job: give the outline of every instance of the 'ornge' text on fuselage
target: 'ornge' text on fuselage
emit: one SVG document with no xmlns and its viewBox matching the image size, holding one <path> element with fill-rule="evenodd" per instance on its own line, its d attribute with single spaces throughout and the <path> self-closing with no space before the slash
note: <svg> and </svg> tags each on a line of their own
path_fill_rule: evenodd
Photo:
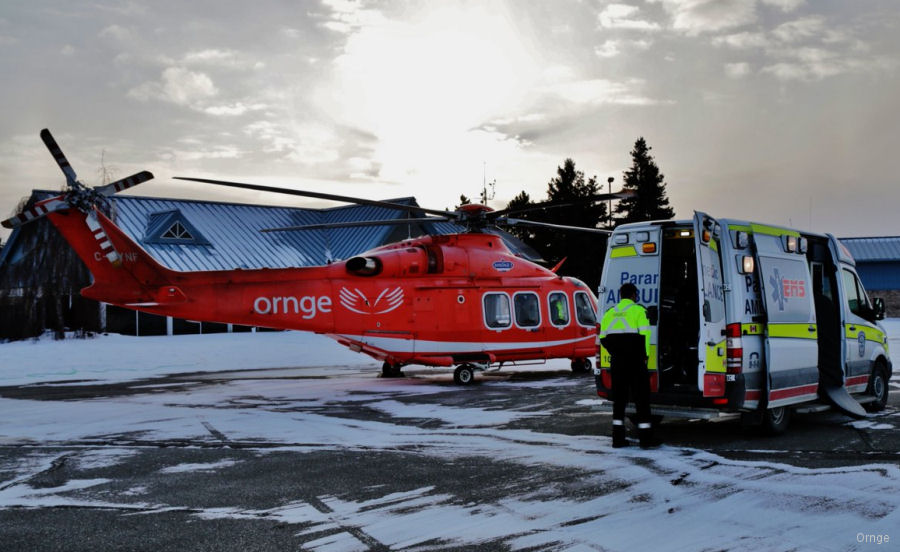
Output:
<svg viewBox="0 0 900 552">
<path fill-rule="evenodd" d="M 264 315 L 279 314 L 302 314 L 304 319 L 310 319 L 315 317 L 317 313 L 322 312 L 324 313 L 331 312 L 332 300 L 329 296 L 306 296 L 300 297 L 286 296 L 284 297 L 259 297 L 254 300 L 253 307 L 253 311 L 258 314 Z"/>
</svg>

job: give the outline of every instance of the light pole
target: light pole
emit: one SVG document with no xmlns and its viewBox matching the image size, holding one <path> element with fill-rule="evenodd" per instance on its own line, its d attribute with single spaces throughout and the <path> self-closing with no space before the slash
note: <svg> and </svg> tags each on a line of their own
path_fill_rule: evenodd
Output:
<svg viewBox="0 0 900 552">
<path fill-rule="evenodd" d="M 613 227 L 612 220 L 611 197 L 608 200 L 608 227 Z M 614 180 L 614 177 L 608 177 L 607 181 L 608 183 L 608 191 L 611 196 L 611 187 Z"/>
</svg>

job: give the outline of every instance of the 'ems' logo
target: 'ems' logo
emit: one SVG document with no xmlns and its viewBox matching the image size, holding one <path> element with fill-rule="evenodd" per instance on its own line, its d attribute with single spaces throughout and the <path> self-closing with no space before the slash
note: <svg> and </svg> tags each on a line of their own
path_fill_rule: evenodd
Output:
<svg viewBox="0 0 900 552">
<path fill-rule="evenodd" d="M 492 266 L 496 270 L 500 272 L 506 272 L 511 270 L 514 265 L 511 261 L 506 260 L 504 261 L 495 261 Z"/>
<path fill-rule="evenodd" d="M 791 279 L 783 277 L 780 272 L 776 267 L 773 271 L 773 275 L 769 276 L 769 281 L 773 288 L 771 294 L 772 300 L 778 302 L 779 311 L 784 311 L 786 302 L 791 298 L 802 298 L 806 296 L 806 282 L 802 279 Z"/>
</svg>

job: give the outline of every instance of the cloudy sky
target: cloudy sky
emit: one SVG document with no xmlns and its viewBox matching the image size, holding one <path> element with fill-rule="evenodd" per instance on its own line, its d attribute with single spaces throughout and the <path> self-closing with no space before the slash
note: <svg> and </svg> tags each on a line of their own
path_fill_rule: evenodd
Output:
<svg viewBox="0 0 900 552">
<path fill-rule="evenodd" d="M 900 190 L 900 13 L 895 0 L 699 0 L 375 2 L 345 0 L 149 2 L 36 0 L 0 6 L 0 212 L 6 217 L 32 188 L 59 188 L 64 179 L 38 138 L 39 129 L 49 126 L 86 184 L 101 183 L 101 162 L 119 178 L 146 168 L 157 176 L 133 193 L 255 202 L 299 201 L 170 180 L 176 174 L 247 181 L 383 199 L 413 195 L 427 207 L 453 207 L 462 193 L 477 198 L 484 179 L 497 181 L 495 208 L 523 190 L 542 199 L 558 165 L 570 156 L 588 176 L 623 178 L 635 139 L 645 136 L 664 175 L 677 217 L 689 217 L 695 208 L 722 217 L 746 218 L 844 235 L 900 235 Z"/>
</svg>

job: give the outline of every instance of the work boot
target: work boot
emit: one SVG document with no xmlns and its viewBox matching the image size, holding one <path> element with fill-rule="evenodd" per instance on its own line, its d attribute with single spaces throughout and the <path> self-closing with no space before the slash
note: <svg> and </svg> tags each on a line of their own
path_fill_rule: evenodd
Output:
<svg viewBox="0 0 900 552">
<path fill-rule="evenodd" d="M 661 445 L 662 441 L 654 435 L 652 426 L 648 423 L 641 423 L 639 426 L 639 435 L 640 447 L 644 449 L 655 448 Z"/>
<path fill-rule="evenodd" d="M 614 420 L 612 428 L 612 446 L 615 448 L 620 448 L 628 445 L 626 438 L 626 430 L 624 425 L 624 421 L 620 421 Z"/>
</svg>

